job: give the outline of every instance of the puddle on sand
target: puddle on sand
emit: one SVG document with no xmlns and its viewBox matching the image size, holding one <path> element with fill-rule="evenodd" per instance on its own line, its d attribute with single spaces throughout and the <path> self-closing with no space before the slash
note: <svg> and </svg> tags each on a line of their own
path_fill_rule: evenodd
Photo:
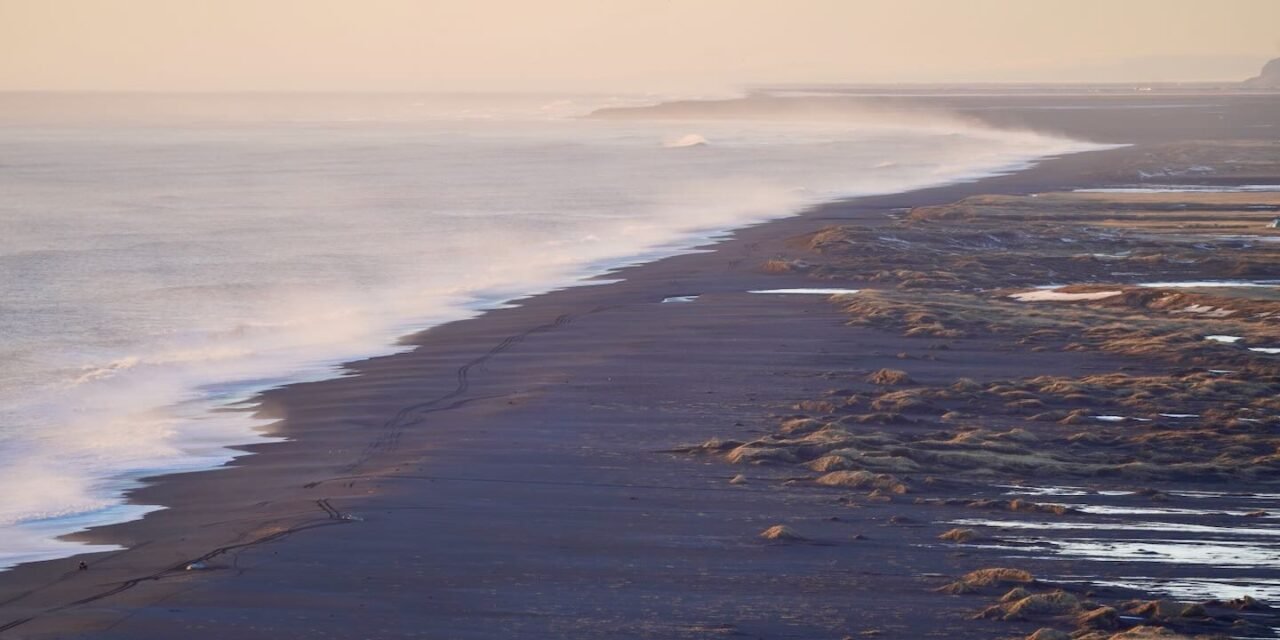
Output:
<svg viewBox="0 0 1280 640">
<path fill-rule="evenodd" d="M 1106 291 L 1071 293 L 1058 291 L 1054 289 L 1038 289 L 1033 291 L 1008 295 L 1008 297 L 1022 302 L 1077 301 L 1088 301 L 1099 300 L 1121 295 L 1122 291 Z"/>
<path fill-rule="evenodd" d="M 1055 581 L 1066 583 L 1088 584 L 1098 586 L 1122 588 L 1162 594 L 1174 599 L 1192 602 L 1216 599 L 1228 600 L 1248 596 L 1267 602 L 1280 602 L 1280 580 L 1253 578 L 1201 578 L 1173 579 L 1139 576 L 1132 577 L 1098 578 L 1086 576 L 1068 576 Z"/>
<path fill-rule="evenodd" d="M 1280 185 L 1262 184 L 1228 185 L 1191 185 L 1133 186 L 1077 189 L 1073 192 L 1086 193 L 1151 194 L 1162 193 L 1227 193 L 1280 191 Z"/>
<path fill-rule="evenodd" d="M 1244 338 L 1239 336 L 1219 335 L 1205 336 L 1205 340 L 1225 344 L 1234 345 L 1240 342 Z M 1249 347 L 1248 351 L 1253 352 L 1273 355 L 1280 354 L 1280 347 Z"/>
<path fill-rule="evenodd" d="M 1111 496 L 1128 496 L 1135 495 L 1135 491 L 1127 490 L 1094 490 L 1087 487 L 1068 486 L 995 485 L 1000 488 L 1006 489 L 1005 495 L 1052 496 L 1083 496 L 1088 495 Z M 1177 490 L 1171 489 L 1162 492 L 1169 495 L 1174 496 L 1197 498 L 1223 498 L 1269 500 L 1280 500 L 1280 493 L 1236 492 L 1222 492 L 1198 490 Z"/>
<path fill-rule="evenodd" d="M 1196 288 L 1280 288 L 1280 280 L 1267 279 L 1265 280 L 1213 280 L 1191 281 L 1165 281 L 1130 283 L 1116 283 L 1111 286 L 1134 286 L 1146 288 L 1168 288 L 1173 289 Z M 1119 290 L 1075 293 L 1062 292 L 1058 290 L 1072 285 L 1068 284 L 1051 284 L 1034 286 L 1033 291 L 1010 295 L 1009 297 L 1025 301 L 1046 300 L 1091 300 L 1102 299 L 1122 294 Z M 1113 275 L 1126 275 L 1117 272 Z M 1099 283 L 1080 283 L 1095 285 Z"/>
<path fill-rule="evenodd" d="M 1229 344 L 1236 343 L 1244 338 L 1239 336 L 1219 335 L 1209 335 L 1204 337 L 1206 340 Z"/>
<path fill-rule="evenodd" d="M 1082 487 L 1060 486 L 1041 487 L 1033 486 L 1007 485 L 996 485 L 1000 488 L 1009 489 L 1005 493 L 1009 495 L 1052 496 L 1083 496 L 1088 495 L 1121 496 L 1133 495 L 1133 491 L 1118 490 L 1097 491 Z"/>
<path fill-rule="evenodd" d="M 1146 562 L 1182 565 L 1205 565 L 1217 567 L 1251 569 L 1280 569 L 1280 548 L 1273 544 L 1257 544 L 1240 541 L 1213 541 L 1157 539 L 1143 540 L 1115 540 L 1091 538 L 1048 539 L 1036 537 L 1004 539 L 1013 544 L 1035 549 L 1049 557 L 1064 557 L 1102 562 Z M 1027 551 L 1006 545 L 981 544 L 969 546 L 1013 552 Z"/>
<path fill-rule="evenodd" d="M 748 292 L 755 294 L 796 294 L 819 295 L 846 295 L 859 293 L 860 289 L 830 288 L 791 288 L 789 289 L 781 289 L 753 290 Z"/>
<path fill-rule="evenodd" d="M 1148 288 L 1224 288 L 1247 287 L 1280 287 L 1280 281 L 1276 280 L 1225 280 L 1221 281 L 1183 281 L 1138 283 L 1137 286 Z"/>
<path fill-rule="evenodd" d="M 1236 510 L 1202 509 L 1167 507 L 1139 507 L 1100 505 L 1079 503 L 1060 503 L 1064 506 L 1069 507 L 1083 513 L 1102 515 L 1173 515 L 1177 516 L 1220 515 L 1236 516 L 1243 517 L 1249 515 L 1252 511 Z M 1269 515 L 1264 518 L 1278 518 L 1280 515 Z"/>
<path fill-rule="evenodd" d="M 1252 242 L 1262 242 L 1267 243 L 1276 242 L 1280 242 L 1280 237 L 1274 236 L 1244 235 L 1232 234 L 1234 235 L 1222 235 L 1216 236 L 1217 239 L 1225 241 Z M 1271 211 L 1275 211 L 1278 209 L 1267 209 Z"/>
<path fill-rule="evenodd" d="M 1147 521 L 1082 522 L 1001 520 L 972 518 L 951 520 L 948 524 L 966 527 L 978 526 L 991 528 L 1059 531 L 1065 530 L 1116 531 L 1144 531 L 1168 533 L 1205 534 L 1221 537 L 1271 537 L 1280 536 L 1280 529 L 1244 527 L 1229 527 L 1182 523 Z"/>
<path fill-rule="evenodd" d="M 1237 498 L 1261 500 L 1280 500 L 1280 493 L 1242 492 L 1220 492 L 1196 490 L 1172 490 L 1165 492 L 1170 495 L 1195 498 Z"/>
<path fill-rule="evenodd" d="M 1166 489 L 1157 494 L 1167 503 L 1154 505 L 1145 491 L 1101 490 L 1075 486 L 1004 486 L 1007 495 L 1075 498 L 1062 504 L 1084 514 L 1059 520 L 1011 515 L 1006 518 L 964 518 L 947 521 L 947 526 L 980 527 L 996 538 L 973 546 L 997 551 L 1009 558 L 1029 558 L 1108 563 L 1115 569 L 1101 569 L 1092 575 L 1045 576 L 1047 580 L 1129 588 L 1161 596 L 1193 601 L 1236 598 L 1246 595 L 1271 603 L 1280 602 L 1280 525 L 1280 494 Z"/>
</svg>

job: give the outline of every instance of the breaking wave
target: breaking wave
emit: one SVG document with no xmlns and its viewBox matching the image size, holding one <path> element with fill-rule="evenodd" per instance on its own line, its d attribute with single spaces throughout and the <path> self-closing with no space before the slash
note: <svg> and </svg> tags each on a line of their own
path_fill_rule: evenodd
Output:
<svg viewBox="0 0 1280 640">
<path fill-rule="evenodd" d="M 664 146 L 668 148 L 682 148 L 704 146 L 709 144 L 708 140 L 701 135 L 694 133 L 690 133 L 675 139 L 664 142 Z"/>
</svg>

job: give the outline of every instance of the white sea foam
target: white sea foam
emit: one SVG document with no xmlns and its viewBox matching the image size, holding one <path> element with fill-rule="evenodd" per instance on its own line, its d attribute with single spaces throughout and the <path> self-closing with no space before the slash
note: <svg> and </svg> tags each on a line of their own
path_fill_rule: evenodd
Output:
<svg viewBox="0 0 1280 640">
<path fill-rule="evenodd" d="M 0 122 L 5 128 L 0 207 L 0 445 L 0 565 L 65 555 L 79 547 L 54 536 L 144 513 L 120 506 L 123 492 L 149 474 L 217 466 L 240 454 L 228 446 L 269 440 L 269 424 L 242 413 L 209 411 L 275 385 L 336 375 L 341 361 L 402 350 L 396 338 L 412 331 L 474 315 L 536 292 L 573 285 L 621 265 L 678 253 L 723 236 L 725 230 L 799 212 L 816 203 L 844 196 L 895 192 L 1017 170 L 1042 157 L 1099 147 L 1030 133 L 998 131 L 946 118 L 859 118 L 806 122 L 698 122 L 698 140 L 689 137 L 689 123 L 566 119 L 605 104 L 632 104 L 634 99 L 540 98 L 499 103 L 417 96 L 307 98 L 259 96 L 54 96 L 0 95 Z M 660 144 L 668 140 L 699 144 L 698 153 L 675 153 Z"/>
</svg>

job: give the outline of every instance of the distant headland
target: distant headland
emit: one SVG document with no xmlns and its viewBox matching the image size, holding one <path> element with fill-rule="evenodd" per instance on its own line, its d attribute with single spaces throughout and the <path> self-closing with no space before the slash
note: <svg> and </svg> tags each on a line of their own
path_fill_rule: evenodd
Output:
<svg viewBox="0 0 1280 640">
<path fill-rule="evenodd" d="M 1242 85 L 1251 88 L 1263 88 L 1267 89 L 1276 88 L 1280 88 L 1280 58 L 1276 58 L 1265 63 L 1259 75 L 1243 81 Z"/>
</svg>

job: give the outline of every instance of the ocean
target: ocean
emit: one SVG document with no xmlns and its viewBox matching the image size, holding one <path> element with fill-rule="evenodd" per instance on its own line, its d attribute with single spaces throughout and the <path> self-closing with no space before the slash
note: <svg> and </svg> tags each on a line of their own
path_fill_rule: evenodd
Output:
<svg viewBox="0 0 1280 640">
<path fill-rule="evenodd" d="M 343 375 L 342 362 L 401 350 L 396 338 L 440 323 L 461 320 L 539 292 L 578 285 L 620 266 L 687 251 L 732 229 L 800 212 L 814 204 L 852 196 L 898 192 L 1018 170 L 1043 157 L 1091 149 L 1094 145 L 1027 132 L 1001 131 L 944 115 L 852 113 L 803 122 L 751 117 L 698 121 L 584 118 L 597 107 L 651 103 L 659 96 L 0 94 L 0 396 L 0 567 L 106 548 L 57 538 L 87 527 L 136 518 L 160 506 L 126 504 L 124 494 L 148 475 L 218 467 L 242 453 L 227 447 L 272 440 L 268 422 L 253 419 L 248 409 L 256 392 L 291 382 Z"/>
</svg>

